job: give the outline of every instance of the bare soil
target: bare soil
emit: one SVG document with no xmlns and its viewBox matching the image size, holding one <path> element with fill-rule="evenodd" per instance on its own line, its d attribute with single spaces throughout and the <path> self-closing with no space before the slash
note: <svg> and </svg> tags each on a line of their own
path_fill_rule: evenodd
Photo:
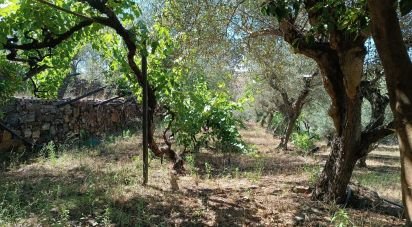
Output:
<svg viewBox="0 0 412 227">
<path fill-rule="evenodd" d="M 139 153 L 141 149 L 140 138 L 136 136 L 79 152 L 62 154 L 55 159 L 40 160 L 30 164 L 20 165 L 5 173 L 0 173 L 0 185 L 9 184 L 11 189 L 19 188 L 16 195 L 22 202 L 22 208 L 29 211 L 15 214 L 18 218 L 5 225 L 33 225 L 52 226 L 56 224 L 78 226 L 243 226 L 336 226 L 336 212 L 341 208 L 336 205 L 323 203 L 311 200 L 308 188 L 315 180 L 327 156 L 327 149 L 323 146 L 320 152 L 314 155 L 303 155 L 296 150 L 282 151 L 275 149 L 280 141 L 255 124 L 247 124 L 247 129 L 240 132 L 245 141 L 254 146 L 255 152 L 248 154 L 218 154 L 203 149 L 199 154 L 193 155 L 191 163 L 187 163 L 187 175 L 178 177 L 179 190 L 172 190 L 170 166 L 155 159 L 151 161 L 149 185 L 145 187 L 141 186 L 141 162 Z M 390 148 L 381 148 L 370 156 L 367 169 L 356 169 L 352 180 L 378 192 L 383 197 L 400 203 L 400 187 L 395 178 L 400 171 L 397 151 Z M 405 222 L 400 218 L 384 215 L 365 210 L 358 210 L 347 208 L 348 222 L 350 226 L 401 226 Z"/>
</svg>

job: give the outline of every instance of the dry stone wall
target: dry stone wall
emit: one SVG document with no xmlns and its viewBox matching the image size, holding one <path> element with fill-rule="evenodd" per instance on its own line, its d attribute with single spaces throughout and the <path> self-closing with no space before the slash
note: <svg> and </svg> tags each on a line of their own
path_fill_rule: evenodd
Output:
<svg viewBox="0 0 412 227">
<path fill-rule="evenodd" d="M 119 131 L 133 125 L 138 124 L 141 115 L 141 111 L 135 103 L 119 101 L 99 105 L 99 101 L 93 101 L 89 100 L 83 101 L 79 101 L 59 107 L 58 105 L 63 101 L 49 101 L 34 99 L 15 99 L 8 105 L 1 110 L 6 114 L 2 121 L 15 132 L 28 140 L 40 144 L 53 140 L 57 142 L 65 142 L 71 137 L 81 134 L 93 136 L 101 136 L 108 133 Z M 0 149 L 6 149 L 12 141 L 18 140 L 5 130 L 0 129 Z"/>
</svg>

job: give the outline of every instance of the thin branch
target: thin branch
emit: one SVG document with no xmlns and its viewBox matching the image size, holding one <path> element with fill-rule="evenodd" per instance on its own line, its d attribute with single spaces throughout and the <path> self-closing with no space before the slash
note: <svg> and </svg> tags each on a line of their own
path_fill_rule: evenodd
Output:
<svg viewBox="0 0 412 227">
<path fill-rule="evenodd" d="M 55 37 L 50 34 L 48 38 L 47 36 L 44 41 L 40 42 L 33 41 L 30 43 L 21 44 L 17 44 L 15 43 L 10 40 L 4 45 L 4 48 L 10 50 L 16 49 L 21 50 L 31 50 L 47 48 L 52 48 L 56 46 L 72 36 L 75 32 L 79 31 L 86 27 L 91 25 L 94 21 L 92 20 L 86 20 L 80 22 L 67 31 L 58 35 Z"/>
<path fill-rule="evenodd" d="M 0 122 L 0 128 L 1 128 L 7 131 L 20 140 L 21 140 L 28 149 L 32 149 L 36 144 L 30 141 L 17 133 L 12 129 L 7 126 L 6 124 L 1 121 Z"/>
<path fill-rule="evenodd" d="M 107 87 L 105 86 L 103 87 L 101 87 L 91 91 L 85 94 L 71 100 L 66 101 L 62 103 L 55 105 L 59 108 L 63 107 L 64 106 L 75 102 L 86 97 L 90 96 L 103 90 Z"/>
</svg>

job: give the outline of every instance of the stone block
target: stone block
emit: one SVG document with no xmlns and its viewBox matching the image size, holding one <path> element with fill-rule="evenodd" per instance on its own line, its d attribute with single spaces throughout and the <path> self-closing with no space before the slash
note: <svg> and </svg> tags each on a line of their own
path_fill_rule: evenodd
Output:
<svg viewBox="0 0 412 227">
<path fill-rule="evenodd" d="M 32 134 L 32 133 L 31 129 L 27 128 L 25 129 L 24 129 L 23 133 L 25 138 L 30 138 Z"/>
<path fill-rule="evenodd" d="M 56 135 L 56 128 L 53 126 L 51 126 L 49 130 L 51 135 L 54 136 Z"/>
<path fill-rule="evenodd" d="M 67 105 L 64 112 L 65 112 L 66 115 L 71 115 L 73 112 L 72 107 L 69 105 Z"/>
<path fill-rule="evenodd" d="M 28 123 L 33 122 L 34 122 L 36 117 L 35 118 L 35 113 L 29 113 L 23 116 L 22 117 L 20 120 L 20 122 Z"/>
<path fill-rule="evenodd" d="M 50 123 L 46 123 L 42 125 L 42 130 L 49 130 L 51 125 Z"/>
<path fill-rule="evenodd" d="M 40 138 L 41 132 L 40 130 L 35 130 L 34 132 L 33 130 L 32 137 L 32 138 L 37 140 L 38 139 Z"/>
<path fill-rule="evenodd" d="M 0 142 L 4 142 L 12 140 L 12 135 L 11 133 L 7 131 L 3 131 L 1 135 L 0 133 L 1 137 L 1 141 Z"/>
</svg>

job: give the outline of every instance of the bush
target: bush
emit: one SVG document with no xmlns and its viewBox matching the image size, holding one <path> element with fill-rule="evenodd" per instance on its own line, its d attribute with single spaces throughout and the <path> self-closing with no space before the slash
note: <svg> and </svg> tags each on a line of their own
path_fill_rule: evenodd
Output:
<svg viewBox="0 0 412 227">
<path fill-rule="evenodd" d="M 295 146 L 304 151 L 307 152 L 312 149 L 315 145 L 314 144 L 315 140 L 319 138 L 317 135 L 311 135 L 310 133 L 306 132 L 296 132 L 292 134 L 292 141 Z"/>
</svg>

